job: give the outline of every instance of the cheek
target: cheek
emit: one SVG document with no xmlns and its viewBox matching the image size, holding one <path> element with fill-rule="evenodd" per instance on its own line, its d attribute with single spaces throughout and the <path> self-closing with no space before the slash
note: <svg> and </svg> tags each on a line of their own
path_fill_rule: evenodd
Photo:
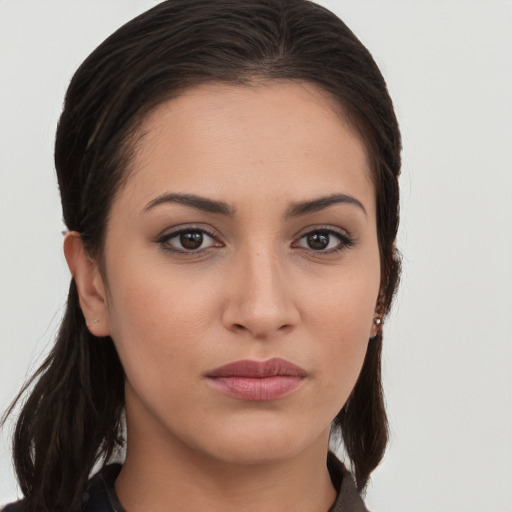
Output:
<svg viewBox="0 0 512 512">
<path fill-rule="evenodd" d="M 312 331 L 318 333 L 318 344 L 323 348 L 319 352 L 321 360 L 317 366 L 323 370 L 319 376 L 326 391 L 326 398 L 333 405 L 332 416 L 337 414 L 349 396 L 360 373 L 370 338 L 378 293 L 379 273 L 371 271 L 372 267 L 367 267 L 370 273 L 353 274 L 323 287 L 323 293 L 317 294 L 309 299 L 308 318 Z"/>
<path fill-rule="evenodd" d="M 192 286 L 190 276 L 173 271 L 172 277 L 166 274 L 164 268 L 154 269 L 147 265 L 139 264 L 135 270 L 129 265 L 119 266 L 111 272 L 111 282 L 117 285 L 110 290 L 108 309 L 111 334 L 128 378 L 147 379 L 156 382 L 169 382 L 163 378 L 172 372 L 177 378 L 184 368 L 191 370 L 200 364 L 198 357 L 200 340 L 204 339 L 212 319 L 215 306 L 213 295 L 203 281 L 202 287 Z M 179 380 L 173 379 L 177 385 Z"/>
<path fill-rule="evenodd" d="M 364 340 L 368 341 L 375 312 L 379 289 L 380 273 L 378 263 L 371 265 L 362 265 L 358 268 L 325 277 L 318 287 L 317 293 L 309 294 L 306 299 L 305 310 L 308 316 L 308 321 L 315 325 L 318 330 L 327 333 L 330 339 L 336 339 L 349 344 L 353 342 L 357 344 Z"/>
</svg>

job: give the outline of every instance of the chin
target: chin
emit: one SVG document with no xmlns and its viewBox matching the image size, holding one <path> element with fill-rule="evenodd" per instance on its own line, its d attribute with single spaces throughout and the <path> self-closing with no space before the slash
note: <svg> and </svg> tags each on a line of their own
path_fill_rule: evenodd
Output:
<svg viewBox="0 0 512 512">
<path fill-rule="evenodd" d="M 215 457 L 229 464 L 250 465 L 268 464 L 291 459 L 306 451 L 311 447 L 320 443 L 325 444 L 326 450 L 328 446 L 330 426 L 315 433 L 309 424 L 304 430 L 302 425 L 297 425 L 290 422 L 286 425 L 275 421 L 266 421 L 264 422 L 255 422 L 239 430 L 232 425 L 216 435 L 212 431 L 207 450 Z"/>
</svg>

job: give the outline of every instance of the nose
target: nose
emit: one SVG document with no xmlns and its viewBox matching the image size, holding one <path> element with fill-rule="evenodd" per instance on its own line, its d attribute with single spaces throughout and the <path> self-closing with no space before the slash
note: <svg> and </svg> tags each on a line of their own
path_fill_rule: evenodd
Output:
<svg viewBox="0 0 512 512">
<path fill-rule="evenodd" d="M 222 315 L 223 324 L 229 330 L 250 335 L 253 339 L 267 339 L 279 334 L 291 331 L 299 323 L 300 315 L 294 296 L 293 283 L 285 264 L 273 252 L 260 250 L 239 255 L 231 268 L 231 272 L 225 305 Z"/>
</svg>

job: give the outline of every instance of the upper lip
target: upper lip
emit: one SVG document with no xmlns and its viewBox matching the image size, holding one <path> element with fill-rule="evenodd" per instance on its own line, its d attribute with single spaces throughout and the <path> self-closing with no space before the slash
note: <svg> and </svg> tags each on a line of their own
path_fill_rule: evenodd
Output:
<svg viewBox="0 0 512 512">
<path fill-rule="evenodd" d="M 307 373 L 304 369 L 289 361 L 279 358 L 272 358 L 266 361 L 248 360 L 239 360 L 224 365 L 208 373 L 206 377 L 215 378 L 237 377 L 256 378 L 263 378 L 277 376 L 283 376 L 306 377 Z"/>
</svg>

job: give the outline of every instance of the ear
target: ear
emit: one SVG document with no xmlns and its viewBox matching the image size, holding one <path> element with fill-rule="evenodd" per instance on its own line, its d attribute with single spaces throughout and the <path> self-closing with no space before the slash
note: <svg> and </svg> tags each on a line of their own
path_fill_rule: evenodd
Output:
<svg viewBox="0 0 512 512">
<path fill-rule="evenodd" d="M 80 305 L 85 318 L 86 324 L 90 332 L 95 336 L 102 337 L 110 335 L 110 330 L 108 322 L 107 308 L 105 288 L 101 274 L 97 263 L 92 259 L 84 248 L 80 234 L 74 230 L 66 233 L 64 241 L 64 252 L 68 266 L 76 284 L 78 292 Z"/>
</svg>

